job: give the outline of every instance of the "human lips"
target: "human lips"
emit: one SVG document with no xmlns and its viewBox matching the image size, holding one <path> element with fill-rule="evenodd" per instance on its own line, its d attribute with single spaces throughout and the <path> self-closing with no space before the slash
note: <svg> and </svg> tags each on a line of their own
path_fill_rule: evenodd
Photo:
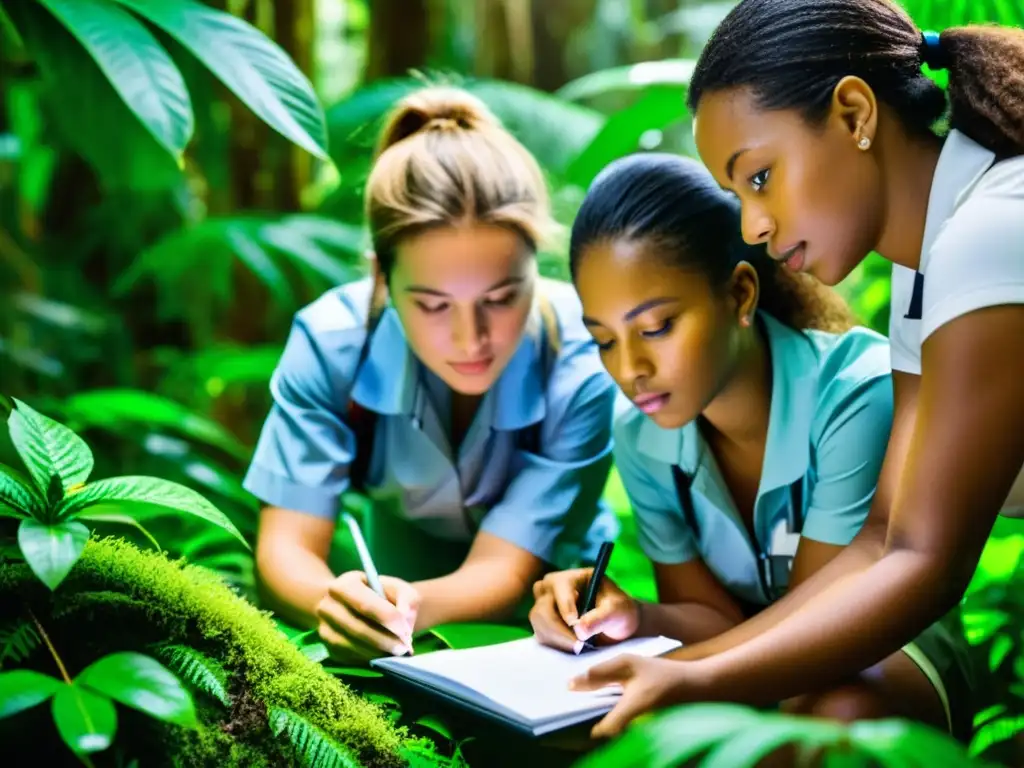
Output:
<svg viewBox="0 0 1024 768">
<path fill-rule="evenodd" d="M 806 243 L 802 242 L 797 244 L 779 252 L 770 251 L 770 256 L 784 266 L 795 272 L 800 271 L 804 265 L 806 253 Z"/>
<path fill-rule="evenodd" d="M 634 405 L 645 414 L 651 415 L 661 410 L 667 403 L 670 397 L 669 393 L 661 393 L 659 394 L 647 394 L 641 395 L 633 399 Z"/>
<path fill-rule="evenodd" d="M 490 368 L 494 360 L 493 355 L 479 360 L 464 362 L 450 362 L 449 364 L 458 374 L 469 376 L 477 376 L 485 374 Z"/>
</svg>

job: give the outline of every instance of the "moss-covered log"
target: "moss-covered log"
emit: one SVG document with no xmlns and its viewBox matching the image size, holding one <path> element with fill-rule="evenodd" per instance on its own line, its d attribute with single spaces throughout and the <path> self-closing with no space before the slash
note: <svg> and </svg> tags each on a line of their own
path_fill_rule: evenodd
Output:
<svg viewBox="0 0 1024 768">
<path fill-rule="evenodd" d="M 277 707 L 293 711 L 349 750 L 359 764 L 373 768 L 403 765 L 404 732 L 395 728 L 380 709 L 360 697 L 305 656 L 282 635 L 268 615 L 235 594 L 212 572 L 139 549 L 119 539 L 92 539 L 68 577 L 53 594 L 22 564 L 0 565 L 0 618 L 8 620 L 35 615 L 73 676 L 101 656 L 115 651 L 130 650 L 152 653 L 154 644 L 166 642 L 185 644 L 220 662 L 226 671 L 230 707 L 197 693 L 202 729 L 193 732 L 166 725 L 119 706 L 118 750 L 143 765 L 210 766 L 284 766 L 301 764 L 284 736 L 275 736 L 269 725 L 269 711 Z M 4 744 L 5 764 L 19 765 L 57 760 L 59 764 L 80 765 L 60 742 L 46 706 L 0 721 L 0 742 Z M 57 675 L 56 665 L 44 646 L 17 666 Z M 112 755 L 96 755 L 96 765 L 114 764 Z"/>
</svg>

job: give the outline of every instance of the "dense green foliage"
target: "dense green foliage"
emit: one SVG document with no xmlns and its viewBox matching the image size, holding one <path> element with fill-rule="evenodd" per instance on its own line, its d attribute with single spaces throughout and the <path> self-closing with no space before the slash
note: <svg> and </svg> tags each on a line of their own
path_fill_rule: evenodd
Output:
<svg viewBox="0 0 1024 768">
<path fill-rule="evenodd" d="M 157 743 L 187 764 L 438 764 L 498 765 L 507 738 L 476 724 L 423 712 L 367 670 L 317 666 L 316 642 L 291 644 L 272 621 L 255 609 L 252 554 L 237 541 L 254 542 L 257 506 L 239 483 L 269 401 L 267 386 L 293 312 L 328 287 L 364 273 L 361 192 L 377 127 L 388 108 L 423 78 L 384 76 L 362 84 L 357 73 L 316 66 L 311 31 L 330 24 L 325 7 L 345 17 L 349 36 L 332 44 L 332 61 L 374 60 L 372 32 L 382 2 L 336 0 L 310 15 L 313 4 L 201 3 L 194 0 L 0 0 L 0 414 L 7 416 L 4 396 L 29 404 L 0 436 L 0 668 L 55 673 L 29 608 L 76 673 L 117 651 L 142 652 L 158 660 L 190 688 L 201 727 L 185 731 L 119 705 L 117 736 L 107 756 L 120 766 Z M 592 44 L 576 74 L 542 88 L 471 70 L 474 31 L 464 28 L 469 2 L 409 3 L 441 9 L 440 34 L 421 64 L 479 95 L 543 164 L 559 221 L 568 226 L 589 181 L 610 160 L 643 149 L 693 153 L 690 119 L 682 107 L 693 56 L 728 1 L 687 4 L 578 0 L 548 12 Z M 653 765 L 712 749 L 707 765 L 748 765 L 771 745 L 833 746 L 826 764 L 957 765 L 946 740 L 901 723 L 842 730 L 724 706 L 667 712 L 584 763 L 623 766 L 648 754 Z M 963 606 L 979 664 L 993 672 L 971 753 L 1012 765 L 1021 762 L 1013 741 L 1024 726 L 1023 530 L 1016 520 L 999 522 Z M 1024 7 L 1014 2 L 906 0 L 906 8 L 925 29 L 979 21 L 1024 25 Z M 888 263 L 873 255 L 840 288 L 864 323 L 885 332 L 889 301 Z M 650 565 L 640 553 L 621 486 L 614 473 L 606 492 L 626 530 L 612 562 L 612 576 L 638 596 L 654 596 Z M 68 759 L 46 703 L 0 722 L 31 739 L 32 759 Z M 441 628 L 435 642 L 456 646 L 502 639 L 504 629 Z M 565 277 L 564 242 L 555 241 L 541 254 L 544 274 Z M 120 488 L 116 509 L 92 503 L 97 484 L 107 499 Z M 566 50 L 582 47 L 563 29 Z M 394 723 L 437 744 L 413 740 Z M 354 697 L 340 679 L 366 695 Z M 528 760 L 543 765 L 543 749 Z"/>
</svg>

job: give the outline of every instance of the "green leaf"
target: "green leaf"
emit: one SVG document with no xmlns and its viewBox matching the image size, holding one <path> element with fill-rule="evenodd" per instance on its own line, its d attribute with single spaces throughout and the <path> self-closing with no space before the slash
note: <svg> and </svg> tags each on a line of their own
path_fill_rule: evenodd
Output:
<svg viewBox="0 0 1024 768">
<path fill-rule="evenodd" d="M 190 694 L 173 673 L 158 661 L 148 656 L 133 652 L 117 652 L 104 657 L 90 665 L 77 677 L 75 683 L 164 721 L 187 727 L 197 727 L 196 710 Z"/>
<path fill-rule="evenodd" d="M 0 719 L 7 717 L 46 701 L 66 684 L 60 680 L 31 670 L 15 670 L 15 671 L 0 673 Z"/>
<path fill-rule="evenodd" d="M 32 519 L 25 519 L 20 523 L 18 531 L 18 542 L 27 563 L 35 575 L 53 591 L 62 582 L 81 555 L 89 537 L 89 530 L 82 523 L 71 521 L 63 521 L 50 526 Z"/>
<path fill-rule="evenodd" d="M 0 512 L 0 515 L 20 518 L 28 516 L 37 518 L 41 518 L 45 512 L 45 504 L 36 489 L 14 474 L 6 467 L 0 467 L 0 506 L 5 506 L 13 512 L 9 515 Z"/>
<path fill-rule="evenodd" d="M 994 672 L 1000 667 L 1014 646 L 1014 642 L 1008 635 L 999 635 L 994 640 L 990 649 L 989 658 L 989 669 Z"/>
<path fill-rule="evenodd" d="M 284 708 L 272 707 L 269 712 L 269 720 L 272 732 L 276 736 L 284 734 L 294 749 L 301 765 L 307 768 L 359 768 L 360 764 L 347 748 L 330 738 L 325 732 L 293 711 Z"/>
<path fill-rule="evenodd" d="M 970 745 L 969 754 L 975 756 L 982 754 L 994 746 L 1014 739 L 1024 731 L 1024 715 L 1015 717 L 1001 717 L 986 723 L 975 731 Z"/>
<path fill-rule="evenodd" d="M 59 142 L 81 155 L 94 169 L 104 190 L 130 189 L 133 194 L 151 190 L 166 190 L 183 181 L 182 173 L 174 157 L 159 143 L 132 111 L 93 58 L 65 26 L 36 0 L 5 0 L 4 7 L 9 10 L 42 76 L 38 96 L 48 120 L 48 128 L 52 125 Z"/>
<path fill-rule="evenodd" d="M 840 740 L 843 735 L 843 729 L 839 725 L 768 716 L 764 721 L 733 735 L 708 753 L 701 762 L 702 768 L 752 768 L 784 745 L 794 743 L 805 748 L 816 748 Z"/>
<path fill-rule="evenodd" d="M 665 59 L 609 68 L 590 73 L 568 83 L 554 93 L 557 97 L 570 101 L 581 101 L 617 92 L 641 91 L 656 86 L 672 86 L 676 88 L 688 88 L 697 62 L 691 59 Z M 681 101 L 680 110 L 684 106 Z"/>
<path fill-rule="evenodd" d="M 976 611 L 964 611 L 963 616 L 963 625 L 968 642 L 973 645 L 979 645 L 991 637 L 999 630 L 1009 623 L 1009 615 L 1003 610 L 978 610 Z"/>
<path fill-rule="evenodd" d="M 427 715 L 414 721 L 416 725 L 429 729 L 449 740 L 453 738 L 450 730 L 438 717 L 431 715 Z"/>
<path fill-rule="evenodd" d="M 649 131 L 657 131 L 686 118 L 685 94 L 681 89 L 659 86 L 648 91 L 633 105 L 614 114 L 603 127 L 600 132 L 570 165 L 566 173 L 569 181 L 584 188 L 588 187 L 601 170 L 614 160 L 641 150 L 641 138 Z"/>
<path fill-rule="evenodd" d="M 430 630 L 430 634 L 435 636 L 451 649 L 463 649 L 496 644 L 529 637 L 532 633 L 526 628 L 513 625 L 478 622 L 465 622 L 440 625 Z"/>
<path fill-rule="evenodd" d="M 52 706 L 53 716 L 59 733 L 66 744 L 74 753 L 90 753 L 104 750 L 111 745 L 117 726 L 117 715 L 113 705 L 109 699 L 73 684 L 61 686 L 54 697 Z"/>
<path fill-rule="evenodd" d="M 61 21 L 85 48 L 126 104 L 158 142 L 175 158 L 180 158 L 192 136 L 194 121 L 189 94 L 181 74 L 167 53 L 147 28 L 130 14 L 108 0 L 41 0 L 42 4 Z"/>
<path fill-rule="evenodd" d="M 77 515 L 75 519 L 93 522 L 105 522 L 118 523 L 134 527 L 142 533 L 157 551 L 162 551 L 160 544 L 140 522 L 131 516 L 114 512 L 108 512 L 96 511 L 96 508 L 103 505 L 98 505 L 89 508 L 90 511 Z"/>
<path fill-rule="evenodd" d="M 27 658 L 41 643 L 41 639 L 32 623 L 25 619 L 18 619 L 13 622 L 0 628 L 0 668 L 8 660 L 18 663 Z"/>
<path fill-rule="evenodd" d="M 93 456 L 85 442 L 69 428 L 39 413 L 20 400 L 15 399 L 16 408 L 9 417 L 10 434 L 14 446 L 41 493 L 45 495 L 49 491 L 51 478 L 58 477 L 65 492 L 69 489 L 86 481 L 93 468 Z"/>
<path fill-rule="evenodd" d="M 337 666 L 325 665 L 323 667 L 324 671 L 337 676 L 348 677 L 373 678 L 383 677 L 383 673 L 377 671 L 369 668 L 359 667 Z"/>
<path fill-rule="evenodd" d="M 118 432 L 123 426 L 167 429 L 172 432 L 224 451 L 237 459 L 246 460 L 251 452 L 218 423 L 191 411 L 175 401 L 140 390 L 122 389 L 105 389 L 76 394 L 65 400 L 64 409 L 67 420 L 77 424 L 79 428 L 96 427 Z"/>
<path fill-rule="evenodd" d="M 743 706 L 728 704 L 709 703 L 671 708 L 651 715 L 632 726 L 625 734 L 608 745 L 589 754 L 573 768 L 598 768 L 615 764 L 618 768 L 674 768 L 687 762 L 716 744 L 754 727 L 771 716 Z"/>
<path fill-rule="evenodd" d="M 325 644 L 317 642 L 307 645 L 303 645 L 300 649 L 301 653 L 312 662 L 319 663 L 327 659 L 330 654 Z"/>
<path fill-rule="evenodd" d="M 194 55 L 259 117 L 284 136 L 319 158 L 327 159 L 327 142 L 324 115 L 311 84 L 282 49 L 275 43 L 242 19 L 189 0 L 168 3 L 164 0 L 117 0 L 172 36 Z"/>
<path fill-rule="evenodd" d="M 182 514 L 193 515 L 216 525 L 232 534 L 249 550 L 249 544 L 228 518 L 201 495 L 182 485 L 157 478 L 142 476 L 127 476 L 96 481 L 66 498 L 56 512 L 61 519 L 70 519 L 78 516 L 82 511 L 95 504 L 101 503 L 106 505 L 117 502 L 137 502 L 166 508 Z"/>
<path fill-rule="evenodd" d="M 188 646 L 177 644 L 168 644 L 156 648 L 158 655 L 167 663 L 168 667 L 180 676 L 186 683 L 216 699 L 226 706 L 230 706 L 230 700 L 227 691 L 227 676 L 223 667 L 213 659 Z"/>
</svg>

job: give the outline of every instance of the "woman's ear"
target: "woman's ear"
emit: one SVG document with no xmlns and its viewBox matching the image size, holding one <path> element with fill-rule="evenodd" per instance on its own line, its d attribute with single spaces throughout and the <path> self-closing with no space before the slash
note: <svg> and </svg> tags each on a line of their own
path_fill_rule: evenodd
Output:
<svg viewBox="0 0 1024 768">
<path fill-rule="evenodd" d="M 729 286 L 729 293 L 735 309 L 737 323 L 745 327 L 750 327 L 753 323 L 759 299 L 759 277 L 754 267 L 748 261 L 741 261 L 734 269 Z"/>
</svg>

